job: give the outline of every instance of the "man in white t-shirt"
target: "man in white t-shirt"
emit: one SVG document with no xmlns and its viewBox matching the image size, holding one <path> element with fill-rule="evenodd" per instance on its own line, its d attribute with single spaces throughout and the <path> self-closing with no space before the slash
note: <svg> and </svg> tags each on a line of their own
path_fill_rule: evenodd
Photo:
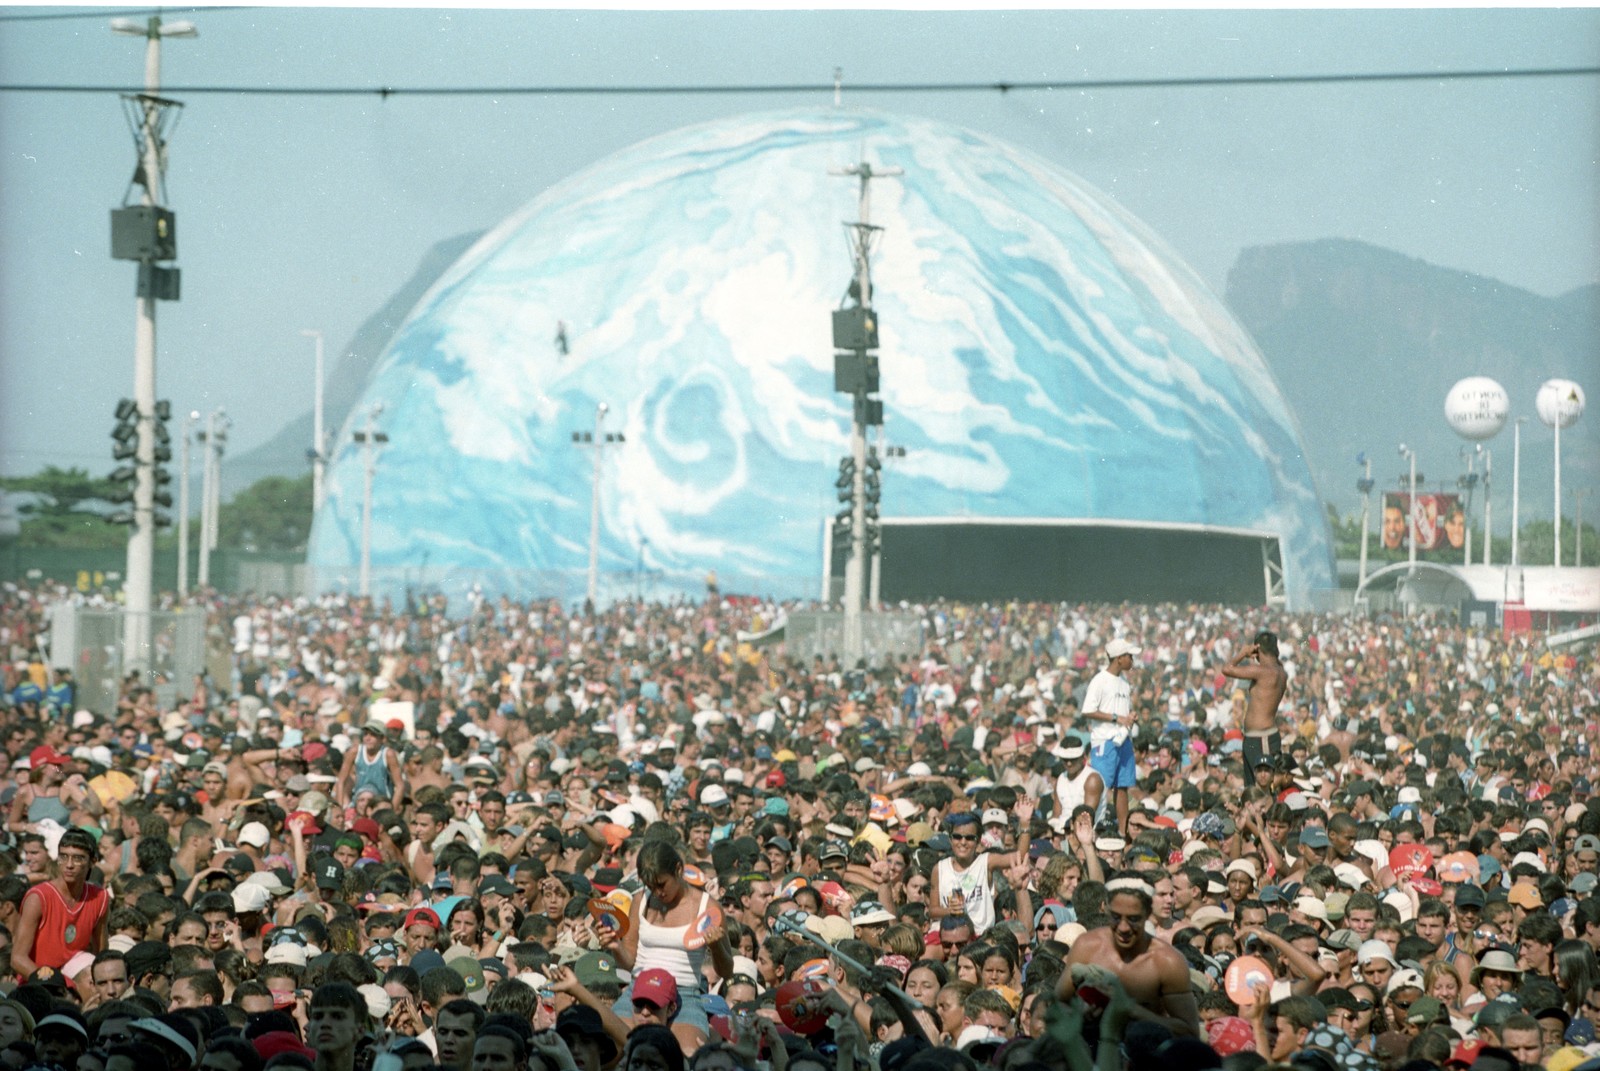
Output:
<svg viewBox="0 0 1600 1071">
<path fill-rule="evenodd" d="M 1133 738 L 1134 717 L 1131 708 L 1131 685 L 1125 676 L 1133 666 L 1133 658 L 1141 649 L 1125 639 L 1117 638 L 1106 646 L 1107 665 L 1088 684 L 1081 711 L 1091 725 L 1091 764 L 1113 796 L 1119 829 L 1126 835 L 1130 788 L 1136 781 Z"/>
</svg>

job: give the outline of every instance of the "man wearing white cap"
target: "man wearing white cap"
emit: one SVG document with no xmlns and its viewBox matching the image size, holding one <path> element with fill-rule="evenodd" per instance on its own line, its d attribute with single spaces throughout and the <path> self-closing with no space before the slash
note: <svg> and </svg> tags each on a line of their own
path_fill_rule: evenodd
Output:
<svg viewBox="0 0 1600 1071">
<path fill-rule="evenodd" d="M 1058 776 L 1055 788 L 1058 815 L 1064 820 L 1070 817 L 1079 805 L 1094 809 L 1096 822 L 1103 816 L 1105 800 L 1105 783 L 1102 777 L 1088 762 L 1088 743 L 1076 732 L 1066 734 L 1056 752 L 1065 761 L 1064 771 Z"/>
<path fill-rule="evenodd" d="M 1095 675 L 1087 687 L 1082 708 L 1083 716 L 1091 722 L 1091 764 L 1114 797 L 1118 828 L 1126 834 L 1129 803 L 1128 792 L 1136 777 L 1132 736 L 1131 685 L 1125 676 L 1133 666 L 1133 657 L 1142 649 L 1119 637 L 1106 646 L 1107 665 Z"/>
</svg>

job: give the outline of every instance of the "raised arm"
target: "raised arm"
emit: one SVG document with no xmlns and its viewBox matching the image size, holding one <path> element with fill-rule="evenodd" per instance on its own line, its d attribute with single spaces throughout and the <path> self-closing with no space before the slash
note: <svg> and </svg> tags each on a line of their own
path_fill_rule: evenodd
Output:
<svg viewBox="0 0 1600 1071">
<path fill-rule="evenodd" d="M 1258 663 L 1254 664 L 1245 664 L 1245 660 L 1259 655 L 1261 649 L 1256 644 L 1241 648 L 1227 663 L 1220 667 L 1222 673 L 1231 678 L 1254 681 L 1264 676 L 1268 670 Z"/>
</svg>

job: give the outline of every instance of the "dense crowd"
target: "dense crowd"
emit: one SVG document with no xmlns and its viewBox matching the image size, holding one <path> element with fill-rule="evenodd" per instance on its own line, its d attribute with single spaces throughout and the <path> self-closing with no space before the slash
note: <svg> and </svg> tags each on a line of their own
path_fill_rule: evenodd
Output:
<svg viewBox="0 0 1600 1071">
<path fill-rule="evenodd" d="M 313 1071 L 1090 1071 L 1291 1065 L 1304 1071 L 1600 1069 L 1600 795 L 1600 673 L 1591 646 L 1551 651 L 1538 633 L 1506 636 L 1434 618 L 1307 615 L 1219 606 L 927 605 L 920 651 L 877 664 L 789 658 L 772 638 L 785 606 L 735 598 L 578 611 L 554 603 L 420 598 L 402 607 L 339 596 L 296 600 L 197 595 L 232 673 L 163 687 L 130 675 L 112 709 L 80 706 L 70 668 L 50 665 L 47 606 L 68 591 L 9 587 L 0 593 L 6 832 L 0 867 L 0 943 L 11 966 L 0 1005 L 3 1071 Z"/>
</svg>

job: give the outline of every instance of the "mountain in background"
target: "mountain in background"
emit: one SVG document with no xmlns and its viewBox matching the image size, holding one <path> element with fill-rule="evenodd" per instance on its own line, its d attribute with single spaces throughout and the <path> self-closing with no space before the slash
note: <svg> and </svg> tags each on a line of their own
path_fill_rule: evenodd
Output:
<svg viewBox="0 0 1600 1071">
<path fill-rule="evenodd" d="M 412 276 L 396 291 L 388 301 L 361 325 L 350 341 L 341 348 L 328 347 L 330 354 L 339 354 L 332 360 L 324 388 L 325 432 L 331 445 L 360 397 L 376 365 L 409 314 L 430 287 L 485 233 L 481 231 L 451 237 L 435 244 L 424 255 Z M 284 426 L 276 435 L 255 449 L 231 459 L 223 465 L 223 493 L 224 499 L 259 479 L 275 475 L 299 477 L 309 470 L 307 452 L 314 439 L 314 415 L 310 409 Z"/>
<path fill-rule="evenodd" d="M 1294 408 L 1320 495 L 1346 515 L 1359 509 L 1357 454 L 1368 453 L 1380 489 L 1397 489 L 1405 465 L 1395 450 L 1402 441 L 1414 446 L 1426 489 L 1450 489 L 1465 470 L 1461 440 L 1445 423 L 1442 404 L 1451 384 L 1468 375 L 1489 375 L 1508 389 L 1514 415 L 1525 415 L 1522 468 L 1523 520 L 1548 515 L 1552 480 L 1551 432 L 1534 415 L 1533 398 L 1541 382 L 1552 377 L 1572 378 L 1589 387 L 1600 364 L 1600 283 L 1551 299 L 1482 276 L 1446 269 L 1366 243 L 1331 239 L 1248 248 L 1228 274 L 1225 302 L 1258 343 L 1286 400 Z M 342 428 L 379 358 L 426 290 L 481 236 L 481 232 L 444 239 L 429 250 L 410 279 L 357 332 L 332 367 L 324 395 L 330 438 Z M 309 410 L 264 444 L 224 467 L 227 496 L 264 475 L 298 475 L 307 470 L 306 450 L 313 436 Z M 1600 415 L 1590 413 L 1563 437 L 1563 479 L 1568 492 L 1600 483 Z M 1496 530 L 1505 533 L 1509 524 L 1511 434 L 1509 428 L 1489 444 L 1495 455 Z M 1481 518 L 1481 495 L 1473 515 Z"/>
<path fill-rule="evenodd" d="M 1600 285 L 1591 285 L 1551 299 L 1487 278 L 1444 268 L 1361 242 L 1330 239 L 1246 248 L 1229 274 L 1225 301 L 1262 350 L 1284 396 L 1296 412 L 1314 476 L 1323 498 L 1348 514 L 1359 509 L 1357 454 L 1368 454 L 1379 489 L 1397 490 L 1405 465 L 1396 448 L 1403 442 L 1415 448 L 1426 489 L 1452 489 L 1466 468 L 1460 452 L 1467 444 L 1444 422 L 1443 401 L 1454 382 L 1471 374 L 1493 377 L 1508 391 L 1512 416 L 1527 416 L 1522 437 L 1523 520 L 1549 515 L 1553 474 L 1552 432 L 1534 414 L 1534 397 L 1541 383 L 1552 377 L 1570 378 L 1591 389 L 1600 365 Z M 1592 412 L 1563 434 L 1564 514 L 1573 513 L 1572 489 L 1592 487 L 1600 473 L 1600 421 Z M 1512 435 L 1509 427 L 1487 445 L 1494 451 L 1496 530 L 1508 531 Z M 1473 515 L 1481 521 L 1481 495 Z"/>
</svg>

